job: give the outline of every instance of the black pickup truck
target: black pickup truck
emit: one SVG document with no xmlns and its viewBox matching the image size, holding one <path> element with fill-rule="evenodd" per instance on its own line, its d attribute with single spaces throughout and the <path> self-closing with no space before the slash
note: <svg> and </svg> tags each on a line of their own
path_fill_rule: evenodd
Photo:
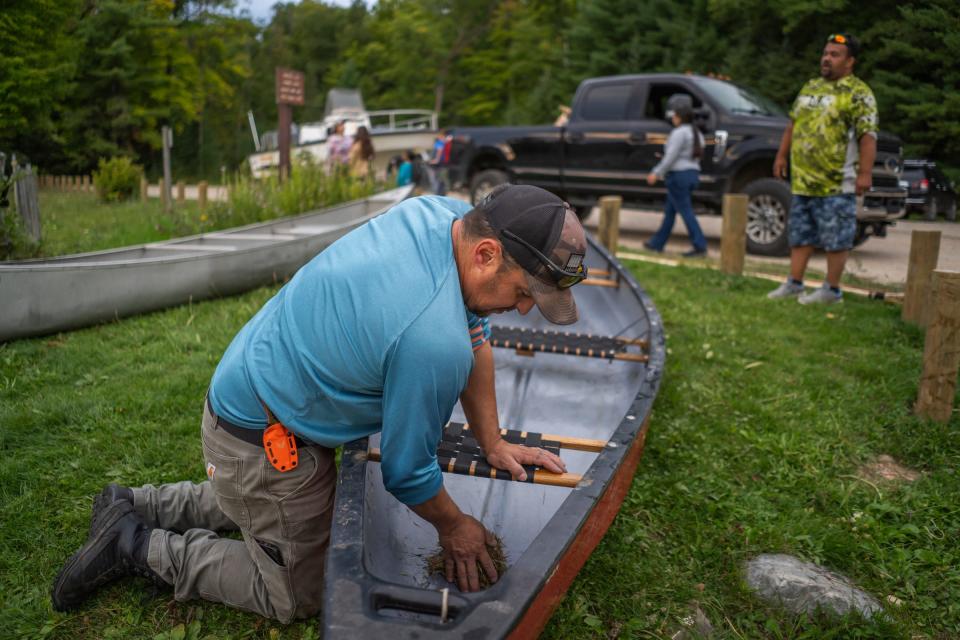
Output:
<svg viewBox="0 0 960 640">
<path fill-rule="evenodd" d="M 487 127 L 453 129 L 449 173 L 453 186 L 469 187 L 473 203 L 497 184 L 508 182 L 537 185 L 564 197 L 584 217 L 602 195 L 620 195 L 628 206 L 660 208 L 666 195 L 663 183 L 650 188 L 644 179 L 660 158 L 671 127 L 665 116 L 665 105 L 670 95 L 681 93 L 692 96 L 698 125 L 706 136 L 700 184 L 693 196 L 698 212 L 720 213 L 723 193 L 744 193 L 748 195 L 747 247 L 750 252 L 765 255 L 788 254 L 786 227 L 791 195 L 788 183 L 772 177 L 773 162 L 788 119 L 781 109 L 763 96 L 727 81 L 697 75 L 649 74 L 595 78 L 583 81 L 576 92 L 569 121 L 565 126 Z M 902 164 L 901 141 L 894 136 L 880 132 L 872 188 L 859 203 L 857 245 L 872 235 L 885 237 L 887 226 L 904 213 L 906 193 L 899 181 Z"/>
</svg>

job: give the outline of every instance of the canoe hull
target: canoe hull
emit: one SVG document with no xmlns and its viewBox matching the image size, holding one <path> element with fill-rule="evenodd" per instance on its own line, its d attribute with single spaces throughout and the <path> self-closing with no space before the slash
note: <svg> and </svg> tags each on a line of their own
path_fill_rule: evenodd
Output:
<svg viewBox="0 0 960 640">
<path fill-rule="evenodd" d="M 4 301 L 0 315 L 0 341 L 49 334 L 214 297 L 235 294 L 291 277 L 302 265 L 339 238 L 384 211 L 410 193 L 407 188 L 305 215 L 157 243 L 43 260 L 0 263 L 0 300 Z"/>
</svg>

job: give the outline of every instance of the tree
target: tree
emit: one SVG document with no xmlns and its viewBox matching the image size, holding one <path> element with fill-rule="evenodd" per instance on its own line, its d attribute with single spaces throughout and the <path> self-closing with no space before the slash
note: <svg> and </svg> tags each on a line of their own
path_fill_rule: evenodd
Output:
<svg viewBox="0 0 960 640">
<path fill-rule="evenodd" d="M 73 73 L 78 48 L 65 36 L 80 16 L 80 0 L 7 0 L 0 14 L 0 150 L 26 153 L 33 162 L 55 165 L 59 149 L 54 118 L 71 89 L 69 79 Z"/>
<path fill-rule="evenodd" d="M 198 107 L 194 92 L 198 82 L 198 69 L 172 16 L 173 3 L 168 0 L 90 0 L 92 9 L 80 22 L 74 34 L 83 53 L 78 59 L 73 91 L 64 108 L 62 126 L 66 143 L 64 151 L 74 168 L 86 170 L 95 165 L 98 158 L 119 155 L 136 157 L 160 146 L 160 125 L 169 124 L 180 130 L 197 117 Z"/>
</svg>

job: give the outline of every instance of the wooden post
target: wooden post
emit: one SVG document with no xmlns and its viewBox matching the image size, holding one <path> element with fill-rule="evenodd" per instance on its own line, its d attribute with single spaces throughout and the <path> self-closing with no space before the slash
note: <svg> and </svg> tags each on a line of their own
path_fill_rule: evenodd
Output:
<svg viewBox="0 0 960 640">
<path fill-rule="evenodd" d="M 71 176 L 71 191 L 80 191 L 80 176 Z"/>
<path fill-rule="evenodd" d="M 743 194 L 725 194 L 723 198 L 720 271 L 733 275 L 742 275 L 744 266 L 746 243 L 746 215 L 748 203 L 748 196 Z"/>
<path fill-rule="evenodd" d="M 169 211 L 169 203 L 168 201 L 169 197 L 164 178 L 162 177 L 158 179 L 162 209 L 165 213 Z"/>
<path fill-rule="evenodd" d="M 941 239 L 941 231 L 914 230 L 911 235 L 911 241 L 905 295 L 902 310 L 902 320 L 925 327 L 930 323 L 932 310 L 929 302 L 931 289 L 930 284 L 931 274 L 936 268 L 938 262 Z"/>
<path fill-rule="evenodd" d="M 141 176 L 140 183 L 140 198 L 142 202 L 146 202 L 148 199 L 148 187 L 149 185 L 147 179 L 143 176 Z"/>
<path fill-rule="evenodd" d="M 205 213 L 207 204 L 207 199 L 208 181 L 200 181 L 197 186 L 197 198 L 199 211 L 201 215 Z"/>
<path fill-rule="evenodd" d="M 940 270 L 935 272 L 935 304 L 926 335 L 923 365 L 915 411 L 917 415 L 943 423 L 948 422 L 953 411 L 953 405 L 960 365 L 960 272 Z"/>
<path fill-rule="evenodd" d="M 622 196 L 605 196 L 600 198 L 599 202 L 600 206 L 600 220 L 598 228 L 598 239 L 611 253 L 615 253 L 619 240 L 619 232 L 620 210 L 622 202 Z"/>
<path fill-rule="evenodd" d="M 177 182 L 176 201 L 179 203 L 183 203 L 185 200 L 185 185 L 182 180 Z"/>
</svg>

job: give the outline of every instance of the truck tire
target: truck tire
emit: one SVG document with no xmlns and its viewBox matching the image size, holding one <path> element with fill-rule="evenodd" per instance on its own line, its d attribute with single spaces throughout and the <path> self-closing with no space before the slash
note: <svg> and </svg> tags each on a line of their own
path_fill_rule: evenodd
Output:
<svg viewBox="0 0 960 640">
<path fill-rule="evenodd" d="M 498 186 L 509 182 L 509 177 L 507 173 L 498 169 L 488 169 L 478 173 L 471 179 L 470 186 L 470 194 L 471 204 L 475 205 L 492 190 Z"/>
<path fill-rule="evenodd" d="M 750 182 L 743 191 L 749 198 L 747 211 L 746 234 L 747 251 L 753 254 L 772 256 L 784 256 L 789 254 L 788 231 L 788 221 L 791 199 L 791 192 L 786 182 L 772 178 L 763 178 Z"/>
</svg>

